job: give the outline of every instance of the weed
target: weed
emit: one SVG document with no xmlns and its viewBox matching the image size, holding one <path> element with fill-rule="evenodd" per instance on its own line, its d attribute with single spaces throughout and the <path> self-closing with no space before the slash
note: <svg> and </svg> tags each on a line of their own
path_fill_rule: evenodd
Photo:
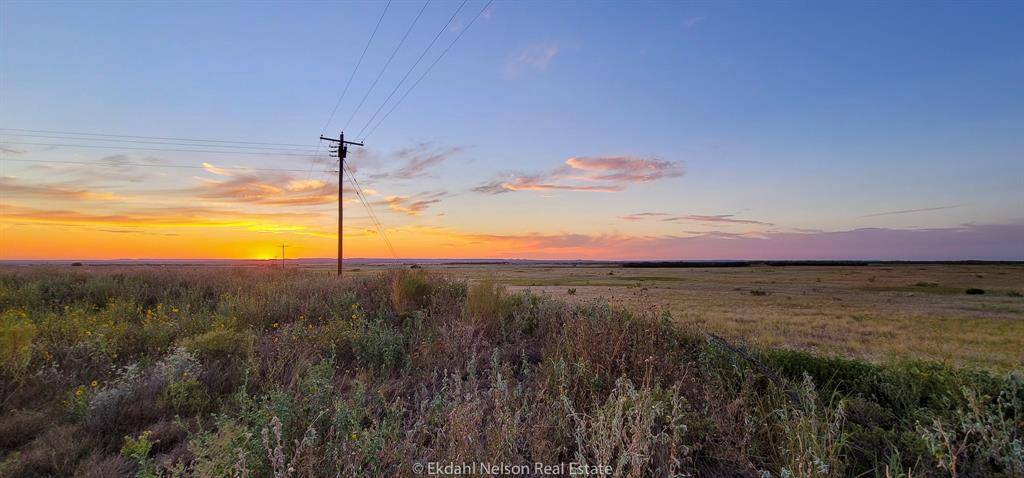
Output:
<svg viewBox="0 0 1024 478">
<path fill-rule="evenodd" d="M 152 458 L 150 457 L 150 453 L 155 443 L 149 439 L 151 432 L 147 430 L 136 438 L 126 436 L 121 451 L 121 455 L 136 462 L 138 466 L 137 478 L 154 478 L 157 476 Z"/>
</svg>

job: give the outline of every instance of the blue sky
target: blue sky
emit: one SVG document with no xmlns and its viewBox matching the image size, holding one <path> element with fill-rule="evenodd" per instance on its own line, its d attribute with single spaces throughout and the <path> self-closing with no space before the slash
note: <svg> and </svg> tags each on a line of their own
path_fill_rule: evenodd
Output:
<svg viewBox="0 0 1024 478">
<path fill-rule="evenodd" d="M 641 257 L 646 247 L 618 250 L 611 243 L 699 236 L 784 240 L 786 234 L 851 233 L 869 228 L 899 231 L 959 231 L 964 253 L 951 246 L 937 249 L 931 258 L 962 257 L 978 226 L 1000 226 L 994 257 L 1023 259 L 1024 179 L 1024 6 L 1018 3 L 722 3 L 498 2 L 494 3 L 367 142 L 369 147 L 351 160 L 375 194 L 384 224 L 409 243 L 407 255 L 460 255 L 437 244 L 422 251 L 413 243 L 439 231 L 466 241 L 508 241 L 477 254 L 552 257 Z M 381 2 L 274 3 L 270 2 L 4 2 L 0 127 L 314 144 L 385 5 Z M 193 173 L 151 174 L 145 180 L 115 184 L 106 179 L 55 178 L 53 171 L 7 161 L 3 173 L 21 186 L 98 189 L 130 198 L 120 205 L 103 203 L 104 212 L 154 203 L 152 190 L 181 196 Z M 393 1 L 328 132 L 337 134 L 424 3 Z M 461 2 L 432 1 L 348 128 L 350 137 L 358 131 Z M 307 168 L 305 159 L 160 152 L 159 160 L 177 164 Z M 117 152 L 9 145 L 8 157 L 97 160 Z M 429 64 L 485 4 L 470 0 L 421 65 Z M 30 198 L 8 194 L 3 202 L 45 211 L 68 210 L 34 193 Z M 864 256 L 908 258 L 913 250 L 886 250 L 883 239 Z M 330 237 L 310 236 L 309 255 L 329 250 Z M 757 256 L 752 249 L 713 248 L 701 253 Z M 210 207 L 263 207 L 221 197 Z M 688 258 L 695 252 L 665 244 L 664 256 Z M 305 206 L 328 220 L 333 206 L 321 203 Z M 352 255 L 377 255 L 381 250 L 369 241 Z M 330 181 L 330 175 L 315 172 L 288 179 Z M 411 174 L 405 169 L 430 156 L 441 157 Z M 630 174 L 645 167 L 660 168 L 655 176 Z M 570 158 L 590 158 L 579 167 L 565 166 Z M 490 183 L 507 185 L 486 193 L 478 188 Z M 611 191 L 580 190 L 579 186 L 596 184 Z M 349 210 L 355 221 L 363 215 L 357 205 Z M 71 227 L 65 222 L 30 227 Z M 634 158 L 642 162 L 610 161 L 606 158 Z"/>
</svg>

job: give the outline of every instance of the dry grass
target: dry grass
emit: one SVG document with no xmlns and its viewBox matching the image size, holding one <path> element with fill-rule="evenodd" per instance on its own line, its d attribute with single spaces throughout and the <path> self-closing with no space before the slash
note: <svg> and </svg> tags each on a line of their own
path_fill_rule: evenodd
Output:
<svg viewBox="0 0 1024 478">
<path fill-rule="evenodd" d="M 870 476 L 885 468 L 901 476 L 1020 476 L 1024 471 L 1024 379 L 1019 373 L 996 374 L 926 362 L 872 364 L 864 361 L 821 357 L 786 349 L 753 346 L 745 356 L 705 338 L 691 320 L 678 320 L 653 308 L 633 313 L 601 303 L 571 304 L 541 295 L 509 291 L 489 279 L 468 283 L 435 273 L 396 270 L 339 279 L 306 271 L 164 268 L 0 269 L 0 314 L 18 319 L 0 322 L 1 343 L 18 343 L 17 366 L 0 369 L 0 476 L 411 476 L 421 463 L 587 464 L 617 476 L 783 476 L 806 477 Z M 730 292 L 744 301 L 781 301 L 782 287 L 769 281 Z M 684 280 L 651 279 L 647 282 L 682 284 Z"/>
<path fill-rule="evenodd" d="M 462 266 L 445 268 L 449 273 L 472 280 L 495 276 L 512 290 L 525 290 L 581 304 L 601 300 L 634 311 L 669 311 L 677 321 L 766 346 L 783 346 L 820 354 L 862 358 L 877 361 L 896 359 L 928 359 L 958 365 L 1007 370 L 1024 364 L 1024 299 L 1018 293 L 1024 293 L 1024 265 L 946 265 L 886 264 L 869 266 L 709 268 L 630 269 L 617 267 L 527 266 Z M 985 289 L 985 295 L 966 295 L 967 288 Z"/>
</svg>

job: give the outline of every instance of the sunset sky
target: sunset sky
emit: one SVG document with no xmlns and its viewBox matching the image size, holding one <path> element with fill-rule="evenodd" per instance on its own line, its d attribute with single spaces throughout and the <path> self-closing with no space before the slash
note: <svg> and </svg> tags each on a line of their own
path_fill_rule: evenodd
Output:
<svg viewBox="0 0 1024 478">
<path fill-rule="evenodd" d="M 1024 4 L 1008 2 L 866 4 L 806 2 L 661 3 L 543 2 L 430 1 L 385 3 L 157 2 L 4 2 L 0 3 L 0 181 L 0 259 L 275 258 L 286 243 L 289 257 L 335 257 L 336 165 L 316 141 L 341 93 L 346 92 L 325 133 L 366 140 L 366 148 L 351 147 L 349 163 L 400 258 L 681 259 L 1024 259 Z M 357 197 L 346 187 L 346 258 L 392 256 Z M 67 132 L 294 144 L 248 147 L 259 155 L 207 152 L 229 148 L 206 142 L 183 148 L 182 141 L 73 135 Z M 369 121 L 382 104 L 378 121 L 459 34 L 460 38 L 376 130 Z M 385 100 L 438 32 L 443 32 L 388 104 Z M 379 18 L 383 18 L 348 89 L 346 85 Z"/>
</svg>

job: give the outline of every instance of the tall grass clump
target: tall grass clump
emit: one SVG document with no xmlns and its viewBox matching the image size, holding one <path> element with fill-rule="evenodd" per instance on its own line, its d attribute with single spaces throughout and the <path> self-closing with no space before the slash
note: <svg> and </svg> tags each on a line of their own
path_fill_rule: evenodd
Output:
<svg viewBox="0 0 1024 478">
<path fill-rule="evenodd" d="M 0 368 L 7 379 L 14 380 L 20 379 L 27 370 L 33 354 L 33 342 L 37 334 L 37 328 L 33 322 L 29 321 L 25 313 L 14 310 L 4 310 L 0 316 Z"/>
<path fill-rule="evenodd" d="M 1002 376 L 927 362 L 870 363 L 771 348 L 751 349 L 743 356 L 666 315 L 624 312 L 601 302 L 572 305 L 539 295 L 509 292 L 491 278 L 470 284 L 415 268 L 342 279 L 298 270 L 74 267 L 0 269 L 0 476 L 410 476 L 426 463 L 493 463 L 532 468 L 538 463 L 617 476 L 859 477 L 864 476 L 1023 476 L 1024 381 L 1019 370 Z"/>
</svg>

